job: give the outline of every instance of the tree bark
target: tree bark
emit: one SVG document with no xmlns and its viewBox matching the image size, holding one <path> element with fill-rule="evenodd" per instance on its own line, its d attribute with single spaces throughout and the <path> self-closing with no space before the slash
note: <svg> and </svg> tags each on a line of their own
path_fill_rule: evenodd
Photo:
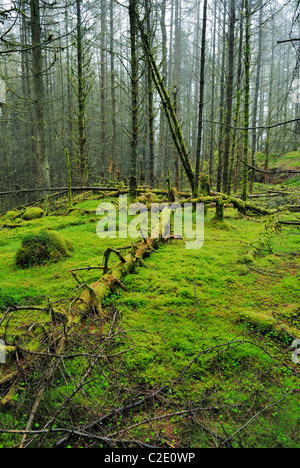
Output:
<svg viewBox="0 0 300 468">
<path fill-rule="evenodd" d="M 77 69 L 78 91 L 78 170 L 80 179 L 83 184 L 86 182 L 87 172 L 87 161 L 86 146 L 85 123 L 85 102 L 86 102 L 84 90 L 83 62 L 83 54 L 82 31 L 82 25 L 81 4 L 82 0 L 76 0 L 77 30 Z"/>
<path fill-rule="evenodd" d="M 244 154 L 243 159 L 246 164 L 248 163 L 249 141 L 249 129 L 248 131 L 250 120 L 250 71 L 251 49 L 250 38 L 251 40 L 250 31 L 250 15 L 249 0 L 245 0 L 245 65 L 245 85 L 244 108 Z M 243 183 L 242 198 L 245 202 L 247 199 L 248 175 L 248 168 L 244 163 L 243 174 Z"/>
<path fill-rule="evenodd" d="M 268 120 L 267 125 L 270 126 L 272 117 L 272 103 L 273 99 L 274 77 L 274 68 L 275 62 L 274 64 L 275 56 L 275 20 L 274 18 L 272 29 L 272 43 L 271 62 L 270 77 L 269 88 L 268 111 Z M 264 167 L 265 175 L 264 180 L 266 184 L 267 181 L 267 175 L 268 171 L 270 154 L 271 140 L 271 128 L 268 128 L 267 133 L 267 137 L 265 147 L 265 163 Z"/>
<path fill-rule="evenodd" d="M 226 125 L 225 144 L 223 166 L 223 192 L 228 194 L 229 190 L 229 170 L 230 150 L 231 132 L 230 128 L 232 120 L 233 89 L 234 69 L 234 59 L 235 37 L 236 8 L 235 0 L 230 0 L 230 21 L 228 37 L 229 52 L 228 59 L 228 68 L 227 91 L 226 114 Z"/>
<path fill-rule="evenodd" d="M 153 92 L 153 85 L 152 78 L 151 67 L 149 63 L 147 63 L 147 81 L 148 103 L 148 111 L 149 133 L 149 183 L 151 188 L 153 188 L 155 184 L 154 157 L 154 115 Z M 145 7 L 147 18 L 146 26 L 147 30 L 147 34 L 150 41 L 151 31 L 151 23 L 149 5 L 149 1 L 145 0 Z"/>
<path fill-rule="evenodd" d="M 163 162 L 167 159 L 167 149 L 166 138 L 167 134 L 166 130 L 164 110 L 161 104 L 160 117 L 160 123 L 158 151 L 157 172 L 157 182 L 159 183 L 161 179 L 162 175 Z M 162 78 L 165 85 L 167 81 L 167 40 L 166 17 L 166 0 L 161 1 L 161 15 L 160 22 L 162 37 Z"/>
<path fill-rule="evenodd" d="M 221 79 L 220 84 L 220 115 L 219 120 L 220 124 L 218 143 L 218 157 L 217 180 L 217 191 L 220 192 L 222 187 L 222 178 L 223 158 L 224 146 L 223 142 L 224 136 L 224 128 L 223 124 L 224 114 L 224 91 L 225 69 L 226 42 L 225 32 L 226 24 L 226 5 L 224 5 L 223 20 L 223 26 L 222 57 Z"/>
<path fill-rule="evenodd" d="M 216 34 L 217 28 L 216 30 L 217 18 L 217 0 L 215 0 L 214 13 L 213 39 L 213 53 L 212 76 L 211 100 L 211 121 L 213 122 L 215 118 L 215 89 L 216 79 L 215 75 L 216 61 Z M 215 130 L 215 126 L 211 124 L 210 145 L 209 173 L 210 179 L 212 182 L 214 170 L 214 146 Z"/>
<path fill-rule="evenodd" d="M 192 168 L 188 150 L 187 149 L 183 135 L 181 126 L 176 114 L 176 112 L 170 98 L 156 62 L 147 34 L 146 35 L 142 22 L 138 16 L 138 25 L 141 33 L 142 43 L 146 57 L 150 64 L 154 83 L 157 89 L 163 104 L 173 140 L 190 185 L 193 192 L 194 186 L 194 172 Z"/>
<path fill-rule="evenodd" d="M 106 50 L 106 4 L 105 0 L 101 0 L 101 41 L 100 64 L 100 68 L 101 72 L 100 81 L 101 116 L 101 123 L 100 121 L 101 129 L 101 162 L 103 169 L 103 171 L 105 178 L 108 171 L 106 153 L 106 144 L 107 140 L 106 133 L 106 116 L 107 112 L 106 105 Z"/>
<path fill-rule="evenodd" d="M 195 180 L 194 185 L 194 195 L 196 198 L 198 191 L 200 171 L 201 153 L 202 143 L 203 121 L 204 100 L 205 80 L 206 49 L 206 40 L 207 18 L 207 7 L 208 3 L 207 0 L 204 0 L 203 13 L 202 37 L 201 54 L 200 86 L 199 110 L 198 121 L 198 129 L 197 142 L 196 161 Z"/>
<path fill-rule="evenodd" d="M 114 178 L 115 167 L 116 139 L 116 105 L 115 72 L 114 49 L 114 10 L 113 8 L 114 4 L 114 0 L 110 0 L 110 57 L 111 91 L 111 96 L 112 118 L 112 130 L 111 149 L 110 164 L 112 172 Z"/>
<path fill-rule="evenodd" d="M 137 29 L 137 0 L 130 0 L 129 3 L 130 36 L 131 64 L 131 152 L 130 189 L 130 196 L 135 197 L 137 186 L 137 170 L 138 148 L 138 63 L 136 39 Z"/>
<path fill-rule="evenodd" d="M 262 57 L 263 35 L 263 29 L 262 25 L 263 15 L 263 10 L 262 5 L 260 9 L 259 24 L 259 37 L 258 52 L 257 65 L 256 78 L 255 93 L 253 111 L 253 116 L 252 125 L 253 129 L 252 136 L 252 166 L 255 167 L 256 163 L 257 137 L 257 133 L 256 129 L 257 121 L 258 105 L 259 89 L 261 81 L 261 71 Z M 249 190 L 250 194 L 253 192 L 253 186 L 255 178 L 255 170 L 253 169 L 251 173 Z"/>
<path fill-rule="evenodd" d="M 50 187 L 50 175 L 48 158 L 46 152 L 45 129 L 45 112 L 44 93 L 43 72 L 41 38 L 41 21 L 39 0 L 30 0 L 31 10 L 31 24 L 32 44 L 33 48 L 32 53 L 33 89 L 34 93 L 34 98 L 36 141 L 36 146 L 38 163 L 39 179 L 39 184 L 46 189 Z"/>
<path fill-rule="evenodd" d="M 229 195 L 231 192 L 231 188 L 233 180 L 234 168 L 235 156 L 236 148 L 237 132 L 236 127 L 238 127 L 240 112 L 242 93 L 241 81 L 242 79 L 242 69 L 243 47 L 243 40 L 244 36 L 243 31 L 244 27 L 243 16 L 243 11 L 240 17 L 240 26 L 239 49 L 238 55 L 237 82 L 237 91 L 235 108 L 234 117 L 234 127 L 232 131 L 231 152 L 230 157 L 229 170 L 228 193 Z M 236 165 L 238 161 L 236 157 Z M 237 173 L 235 178 L 237 180 Z"/>
</svg>

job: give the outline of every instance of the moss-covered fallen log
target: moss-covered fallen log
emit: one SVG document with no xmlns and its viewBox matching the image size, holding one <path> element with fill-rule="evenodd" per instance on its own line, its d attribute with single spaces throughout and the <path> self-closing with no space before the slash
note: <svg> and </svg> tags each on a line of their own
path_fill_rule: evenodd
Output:
<svg viewBox="0 0 300 468">
<path fill-rule="evenodd" d="M 283 220 L 279 220 L 278 223 L 284 225 L 296 226 L 300 226 L 300 221 L 293 221 Z"/>
<path fill-rule="evenodd" d="M 122 280 L 126 275 L 135 270 L 136 267 L 143 263 L 143 260 L 154 250 L 158 247 L 159 241 L 158 239 L 145 239 L 133 245 L 131 251 L 121 258 L 119 263 L 111 267 L 107 267 L 109 271 L 103 275 L 98 281 L 87 287 L 85 291 L 78 300 L 76 300 L 71 309 L 71 320 L 77 316 L 86 316 L 91 310 L 98 313 L 102 311 L 102 301 L 118 286 L 122 285 Z M 108 249 L 111 253 L 114 250 Z"/>
<path fill-rule="evenodd" d="M 224 200 L 231 203 L 240 213 L 245 214 L 248 212 L 263 216 L 268 216 L 273 214 L 277 211 L 276 209 L 272 209 L 270 210 L 260 206 L 254 204 L 250 202 L 244 201 L 240 199 L 233 197 L 225 195 L 223 195 Z"/>
<path fill-rule="evenodd" d="M 0 229 L 16 229 L 22 227 L 22 226 L 21 222 L 20 224 L 4 223 L 2 224 L 0 224 Z"/>
<path fill-rule="evenodd" d="M 217 195 L 213 196 L 206 196 L 195 198 L 189 198 L 181 200 L 176 200 L 176 203 L 182 204 L 182 205 L 186 203 L 190 203 L 194 204 L 198 203 L 209 204 L 207 205 L 212 204 L 219 202 L 221 199 L 222 198 L 221 195 Z"/>
<path fill-rule="evenodd" d="M 190 203 L 197 204 L 195 203 L 211 204 L 218 204 L 221 200 L 226 203 L 231 205 L 241 213 L 245 214 L 249 212 L 262 216 L 268 216 L 273 214 L 277 212 L 276 208 L 270 210 L 260 206 L 241 200 L 241 199 L 222 194 L 223 193 L 217 193 L 216 195 L 203 197 L 193 198 L 178 201 L 179 204 Z"/>
<path fill-rule="evenodd" d="M 135 269 L 138 266 L 143 264 L 145 259 L 151 252 L 156 251 L 160 243 L 165 241 L 168 228 L 168 217 L 164 217 L 162 211 L 161 216 L 162 223 L 161 230 L 157 238 L 148 238 L 132 244 L 132 248 L 126 255 L 122 256 L 119 249 L 108 248 L 104 255 L 104 274 L 99 280 L 91 285 L 86 285 L 86 289 L 79 299 L 74 302 L 71 307 L 71 313 L 69 319 L 70 322 L 77 317 L 83 317 L 87 315 L 92 311 L 98 313 L 102 313 L 102 302 L 111 292 L 115 290 L 118 285 L 124 288 L 122 284 L 122 279 Z M 119 256 L 120 262 L 111 267 L 108 266 L 108 259 L 111 252 Z M 128 249 L 127 245 L 124 249 Z"/>
</svg>

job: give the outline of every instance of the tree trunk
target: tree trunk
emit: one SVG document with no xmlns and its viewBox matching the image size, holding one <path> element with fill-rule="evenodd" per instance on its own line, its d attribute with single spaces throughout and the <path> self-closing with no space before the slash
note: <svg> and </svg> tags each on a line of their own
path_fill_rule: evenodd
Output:
<svg viewBox="0 0 300 468">
<path fill-rule="evenodd" d="M 230 21 L 228 37 L 229 48 L 228 63 L 227 95 L 226 110 L 226 116 L 225 120 L 226 124 L 225 132 L 225 143 L 223 165 L 223 192 L 228 194 L 229 190 L 229 166 L 230 152 L 231 130 L 232 114 L 233 92 L 234 66 L 234 58 L 235 36 L 236 8 L 235 4 L 235 0 L 230 0 Z"/>
<path fill-rule="evenodd" d="M 78 90 L 78 170 L 80 179 L 82 184 L 86 183 L 87 171 L 86 138 L 85 131 L 85 97 L 84 88 L 83 65 L 83 55 L 82 32 L 82 25 L 81 4 L 82 0 L 76 0 L 77 29 L 77 68 Z"/>
<path fill-rule="evenodd" d="M 197 144 L 196 159 L 196 166 L 195 175 L 194 190 L 193 192 L 195 197 L 197 196 L 199 183 L 200 169 L 201 152 L 202 144 L 203 120 L 204 99 L 205 77 L 206 50 L 206 39 L 207 17 L 207 0 L 204 0 L 203 13 L 202 39 L 201 52 L 201 59 L 200 82 L 200 94 L 199 105 L 198 128 Z"/>
<path fill-rule="evenodd" d="M 167 144 L 166 139 L 167 133 L 166 131 L 164 110 L 161 104 L 160 117 L 160 123 L 158 152 L 157 171 L 157 182 L 159 183 L 162 177 L 162 173 L 163 163 L 167 157 Z M 162 37 L 162 78 L 165 85 L 167 81 L 167 40 L 166 17 L 166 0 L 161 1 L 161 15 L 160 22 Z"/>
<path fill-rule="evenodd" d="M 246 34 L 245 47 L 245 86 L 244 109 L 244 152 L 243 159 L 244 163 L 243 174 L 243 185 L 242 198 L 245 202 L 247 199 L 248 173 L 248 167 L 245 165 L 248 164 L 249 140 L 249 134 L 250 110 L 250 69 L 251 49 L 250 38 L 251 40 L 250 31 L 250 17 L 249 0 L 245 0 L 245 30 Z"/>
<path fill-rule="evenodd" d="M 32 44 L 33 48 L 32 53 L 32 61 L 33 83 L 34 98 L 36 141 L 37 156 L 38 160 L 39 180 L 39 184 L 46 189 L 50 187 L 50 179 L 48 158 L 46 153 L 45 130 L 45 114 L 43 72 L 42 58 L 41 37 L 41 28 L 40 7 L 39 0 L 30 0 L 31 10 L 31 24 Z"/>
<path fill-rule="evenodd" d="M 153 80 L 159 94 L 164 107 L 169 126 L 173 140 L 190 185 L 193 192 L 194 186 L 194 173 L 191 164 L 189 153 L 186 146 L 184 138 L 183 139 L 182 129 L 169 95 L 166 89 L 165 84 L 162 78 L 153 53 L 147 34 L 146 35 L 142 22 L 138 16 L 138 24 L 141 34 L 144 51 L 145 55 L 151 66 Z"/>
<path fill-rule="evenodd" d="M 211 100 L 211 120 L 213 123 L 215 116 L 215 87 L 216 79 L 215 75 L 216 61 L 216 34 L 217 28 L 216 30 L 217 18 L 217 0 L 215 0 L 214 13 L 213 39 L 213 53 L 212 76 Z M 211 124 L 210 145 L 209 173 L 210 180 L 213 181 L 214 165 L 214 146 L 215 130 L 215 126 Z"/>
<path fill-rule="evenodd" d="M 174 68 L 173 87 L 173 100 L 174 110 L 178 119 L 179 119 L 180 108 L 181 86 L 181 0 L 175 0 L 175 21 L 174 28 L 175 32 L 174 45 L 173 55 L 174 59 Z M 180 172 L 180 164 L 178 151 L 175 146 L 174 153 L 175 181 L 175 185 L 177 190 L 179 190 Z"/>
<path fill-rule="evenodd" d="M 238 127 L 239 118 L 240 116 L 240 112 L 242 93 L 241 81 L 242 79 L 242 69 L 243 47 L 243 30 L 244 26 L 243 17 L 243 11 L 240 18 L 240 26 L 239 49 L 238 57 L 237 80 L 237 91 L 235 108 L 234 117 L 234 127 L 232 131 L 231 153 L 230 158 L 229 169 L 228 194 L 232 193 L 231 192 L 231 188 L 233 180 L 236 145 L 237 132 L 236 127 Z M 237 172 L 237 168 L 235 168 L 235 172 Z M 236 165 L 238 161 L 236 158 Z M 243 4 L 242 7 L 243 10 Z"/>
<path fill-rule="evenodd" d="M 110 164 L 112 172 L 114 179 L 115 165 L 116 140 L 116 104 L 115 73 L 114 50 L 114 10 L 113 8 L 114 4 L 114 0 L 110 0 L 110 62 L 111 84 L 111 96 L 112 118 L 112 132 L 111 147 Z"/>
<path fill-rule="evenodd" d="M 257 121 L 258 105 L 259 89 L 261 81 L 261 71 L 262 57 L 263 35 L 263 29 L 262 25 L 263 15 L 263 9 L 261 5 L 259 20 L 259 41 L 258 50 L 257 67 L 256 78 L 255 93 L 253 111 L 253 116 L 252 125 L 253 129 L 252 138 L 252 167 L 255 168 L 256 162 L 257 138 L 257 131 L 256 129 Z M 256 172 L 254 168 L 251 173 L 249 190 L 250 194 L 253 193 L 253 186 Z"/>
<path fill-rule="evenodd" d="M 147 63 L 147 81 L 148 103 L 148 110 L 149 132 L 149 179 L 150 187 L 153 188 L 155 184 L 154 159 L 154 115 L 153 92 L 153 85 L 152 78 L 151 67 L 149 63 Z M 147 18 L 146 28 L 148 37 L 150 41 L 151 31 L 151 25 L 149 5 L 149 1 L 145 0 L 145 7 Z"/>
<path fill-rule="evenodd" d="M 273 19 L 272 34 L 272 45 L 271 62 L 270 77 L 269 88 L 268 111 L 268 118 L 267 125 L 270 126 L 271 124 L 272 115 L 273 111 L 272 106 L 273 97 L 274 79 L 274 68 L 275 62 L 274 64 L 275 54 L 275 18 Z M 267 175 L 269 164 L 270 153 L 271 141 L 271 128 L 268 128 L 267 132 L 267 136 L 265 148 L 265 164 L 264 166 L 265 174 L 264 180 L 267 184 Z"/>
<path fill-rule="evenodd" d="M 217 191 L 220 192 L 222 187 L 222 177 L 223 157 L 224 145 L 223 147 L 224 129 L 223 123 L 224 113 L 224 91 L 225 69 L 226 42 L 225 32 L 226 24 L 226 5 L 224 5 L 223 22 L 223 31 L 222 62 L 220 88 L 220 113 L 219 120 L 220 124 L 218 146 L 218 158 L 217 181 Z"/>
<path fill-rule="evenodd" d="M 174 147 L 174 155 L 175 175 L 175 186 L 177 191 L 179 191 L 180 177 L 179 172 L 180 168 L 179 163 L 179 156 L 176 147 Z M 177 87 L 175 86 L 173 90 L 173 102 L 174 110 L 177 116 L 178 108 Z M 171 182 L 170 179 L 170 175 L 168 175 L 169 184 Z"/>
<path fill-rule="evenodd" d="M 138 68 L 137 47 L 136 43 L 137 25 L 137 0 L 130 0 L 129 3 L 130 36 L 131 62 L 131 132 L 131 160 L 130 183 L 130 196 L 135 197 L 137 186 L 137 169 L 138 147 Z"/>
<path fill-rule="evenodd" d="M 106 134 L 106 116 L 107 112 L 106 105 L 106 45 L 106 4 L 105 0 L 101 0 L 101 41 L 100 64 L 100 71 L 101 69 L 100 82 L 101 116 L 101 123 L 100 121 L 101 129 L 101 163 L 105 177 L 107 176 L 108 172 L 106 153 L 106 143 L 107 139 Z"/>
</svg>

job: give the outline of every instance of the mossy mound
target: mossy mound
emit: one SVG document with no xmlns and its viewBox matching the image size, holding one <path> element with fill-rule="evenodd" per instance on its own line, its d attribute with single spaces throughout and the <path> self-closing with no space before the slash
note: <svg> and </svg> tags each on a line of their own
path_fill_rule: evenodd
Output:
<svg viewBox="0 0 300 468">
<path fill-rule="evenodd" d="M 4 215 L 4 219 L 7 220 L 13 220 L 11 219 L 16 218 L 19 213 L 20 212 L 16 211 L 12 210 L 13 211 L 9 211 Z"/>
<path fill-rule="evenodd" d="M 74 247 L 71 242 L 59 233 L 55 231 L 43 231 L 38 234 L 30 234 L 23 239 L 20 250 L 17 252 L 15 260 L 16 266 L 23 269 L 50 263 L 54 263 L 66 257 L 69 257 L 74 250 Z"/>
<path fill-rule="evenodd" d="M 36 219 L 42 218 L 43 214 L 44 213 L 42 209 L 38 207 L 30 207 L 32 208 L 27 208 L 25 212 L 22 216 L 22 219 L 28 221 Z"/>
<path fill-rule="evenodd" d="M 220 220 L 216 217 L 215 217 L 209 221 L 209 227 L 216 229 L 225 231 L 229 231 L 233 230 L 233 228 L 229 222 Z"/>
<path fill-rule="evenodd" d="M 143 204 L 152 203 L 157 203 L 161 202 L 160 198 L 154 193 L 148 191 L 143 194 L 137 197 L 136 202 L 139 203 Z"/>
<path fill-rule="evenodd" d="M 254 256 L 250 253 L 248 253 L 244 255 L 239 259 L 239 263 L 244 264 L 252 264 L 254 261 Z"/>
<path fill-rule="evenodd" d="M 249 252 L 243 255 L 241 255 L 238 261 L 241 264 L 251 264 L 254 262 L 255 258 L 256 254 L 257 256 L 257 251 L 255 250 L 250 250 Z"/>
<path fill-rule="evenodd" d="M 268 335 L 280 340 L 286 343 L 289 339 L 288 334 L 289 334 L 299 340 L 300 334 L 299 330 L 286 324 L 281 328 L 275 318 L 263 312 L 245 311 L 240 313 L 238 319 L 240 322 L 245 323 L 250 326 L 254 329 L 258 330 L 262 335 Z"/>
</svg>

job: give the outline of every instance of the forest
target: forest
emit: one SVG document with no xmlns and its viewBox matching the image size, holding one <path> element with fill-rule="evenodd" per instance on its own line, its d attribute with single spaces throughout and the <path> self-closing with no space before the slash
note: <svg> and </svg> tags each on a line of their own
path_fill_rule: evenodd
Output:
<svg viewBox="0 0 300 468">
<path fill-rule="evenodd" d="M 300 372 L 300 247 L 300 0 L 0 0 L 0 448 L 101 448 L 103 453 L 153 453 L 164 450 L 179 456 L 203 448 L 300 448 L 299 376 Z"/>
</svg>

